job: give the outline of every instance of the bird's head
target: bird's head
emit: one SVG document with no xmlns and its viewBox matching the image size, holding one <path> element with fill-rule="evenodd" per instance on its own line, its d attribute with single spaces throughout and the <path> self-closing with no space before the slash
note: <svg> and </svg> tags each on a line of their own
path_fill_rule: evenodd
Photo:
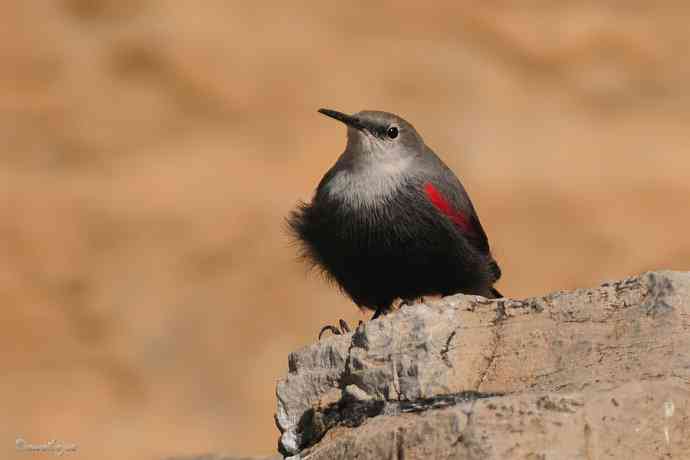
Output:
<svg viewBox="0 0 690 460">
<path fill-rule="evenodd" d="M 321 108 L 319 112 L 344 123 L 347 127 L 348 142 L 346 151 L 350 153 L 356 158 L 379 160 L 391 160 L 405 158 L 421 154 L 424 150 L 424 141 L 411 124 L 402 118 L 394 114 L 381 111 L 361 111 L 352 115 L 345 114 L 337 111 Z"/>
</svg>

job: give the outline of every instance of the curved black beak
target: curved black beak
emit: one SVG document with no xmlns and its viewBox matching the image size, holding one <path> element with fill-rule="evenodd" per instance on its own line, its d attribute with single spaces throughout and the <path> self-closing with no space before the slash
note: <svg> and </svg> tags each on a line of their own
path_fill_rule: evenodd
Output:
<svg viewBox="0 0 690 460">
<path fill-rule="evenodd" d="M 322 108 L 318 110 L 318 112 L 327 116 L 335 119 L 347 125 L 355 128 L 360 130 L 365 128 L 361 121 L 356 117 L 349 115 L 333 110 Z"/>
</svg>

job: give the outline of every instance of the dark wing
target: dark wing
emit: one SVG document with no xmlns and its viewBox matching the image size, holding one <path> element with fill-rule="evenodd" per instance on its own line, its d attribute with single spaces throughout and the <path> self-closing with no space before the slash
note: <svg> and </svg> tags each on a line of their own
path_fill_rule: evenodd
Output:
<svg viewBox="0 0 690 460">
<path fill-rule="evenodd" d="M 427 198 L 436 208 L 441 213 L 450 219 L 458 230 L 471 242 L 474 247 L 484 254 L 490 254 L 490 249 L 488 239 L 473 209 L 466 210 L 461 208 L 460 203 L 455 204 L 451 194 L 441 192 L 441 186 L 429 181 L 424 184 L 424 191 Z"/>
<path fill-rule="evenodd" d="M 490 245 L 486 234 L 480 222 L 471 200 L 458 178 L 432 150 L 427 148 L 427 153 L 424 157 L 427 162 L 428 170 L 427 180 L 424 184 L 424 194 L 440 213 L 444 214 L 453 222 L 456 227 L 477 250 L 490 258 L 490 269 L 496 282 L 501 276 L 500 268 L 491 255 Z"/>
</svg>

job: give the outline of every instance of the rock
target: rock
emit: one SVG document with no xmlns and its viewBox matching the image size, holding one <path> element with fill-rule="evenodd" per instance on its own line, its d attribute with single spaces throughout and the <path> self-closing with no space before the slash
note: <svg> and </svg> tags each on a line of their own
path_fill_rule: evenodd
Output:
<svg viewBox="0 0 690 460">
<path fill-rule="evenodd" d="M 403 459 L 604 458 L 690 458 L 690 273 L 654 272 L 589 289 L 561 292 L 527 300 L 489 299 L 460 295 L 404 307 L 388 316 L 362 324 L 351 334 L 329 337 L 289 355 L 289 374 L 277 384 L 277 425 L 281 432 L 279 451 L 285 455 L 314 460 L 346 458 L 372 459 L 391 458 Z"/>
</svg>

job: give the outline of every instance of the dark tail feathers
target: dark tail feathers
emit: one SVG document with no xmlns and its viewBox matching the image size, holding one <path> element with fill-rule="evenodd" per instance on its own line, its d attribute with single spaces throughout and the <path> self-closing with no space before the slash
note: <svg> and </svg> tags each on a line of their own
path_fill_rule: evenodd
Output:
<svg viewBox="0 0 690 460">
<path fill-rule="evenodd" d="M 494 282 L 498 281 L 501 277 L 502 273 L 500 268 L 498 264 L 495 260 L 491 260 L 489 263 L 489 270 L 493 276 L 493 280 Z"/>
<path fill-rule="evenodd" d="M 499 280 L 501 276 L 501 270 L 498 264 L 495 260 L 491 260 L 489 264 L 489 269 L 493 277 L 493 283 Z M 491 286 L 490 291 L 494 298 L 500 298 L 505 297 L 496 289 Z"/>
</svg>

